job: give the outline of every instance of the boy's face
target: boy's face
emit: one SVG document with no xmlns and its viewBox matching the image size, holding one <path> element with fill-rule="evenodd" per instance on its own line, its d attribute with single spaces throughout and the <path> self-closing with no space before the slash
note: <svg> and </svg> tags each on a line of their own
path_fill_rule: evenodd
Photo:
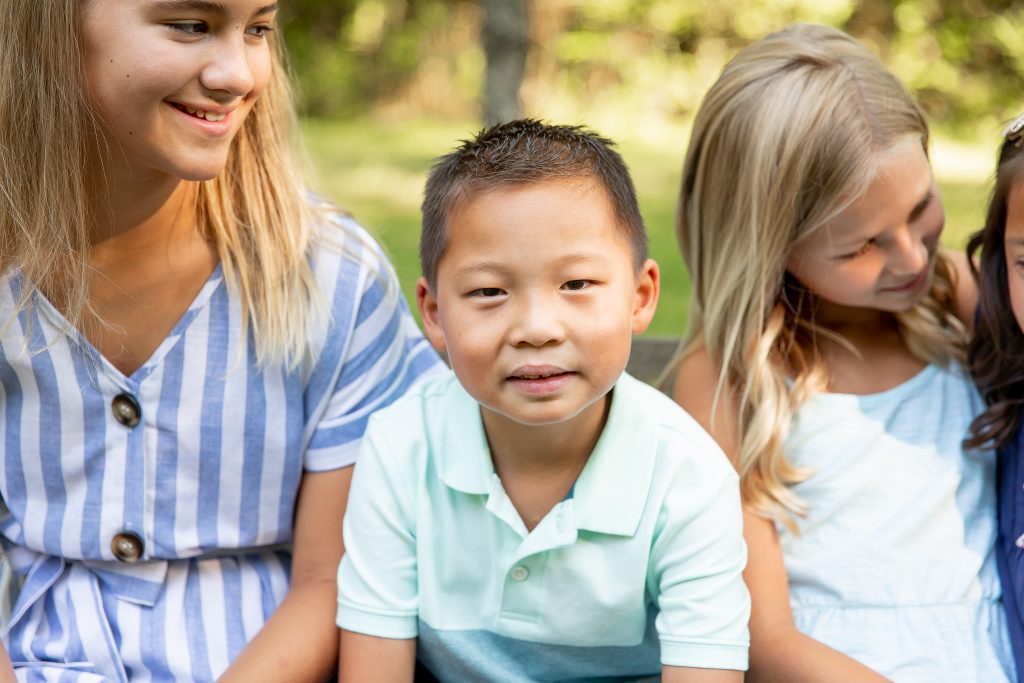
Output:
<svg viewBox="0 0 1024 683">
<path fill-rule="evenodd" d="M 601 184 L 585 178 L 565 181 L 554 180 L 492 190 L 475 196 L 452 216 L 447 227 L 447 247 L 438 264 L 436 287 L 432 292 L 423 278 L 417 284 L 417 301 L 428 337 L 437 349 L 447 351 L 451 365 L 463 386 L 483 407 L 485 423 L 506 419 L 529 426 L 569 421 L 591 407 L 598 408 L 626 365 L 633 335 L 645 331 L 654 313 L 659 289 L 658 267 L 651 259 L 635 274 L 632 252 Z"/>
</svg>

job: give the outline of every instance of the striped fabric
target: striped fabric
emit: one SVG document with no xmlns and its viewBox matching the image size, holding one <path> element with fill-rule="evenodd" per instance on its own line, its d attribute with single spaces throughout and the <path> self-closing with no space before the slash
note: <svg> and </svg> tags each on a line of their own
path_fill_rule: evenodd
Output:
<svg viewBox="0 0 1024 683">
<path fill-rule="evenodd" d="M 81 338 L 58 336 L 66 324 L 58 311 L 37 293 L 29 316 L 23 312 L 5 333 L 0 348 L 0 444 L 0 492 L 10 511 L 0 522 L 0 535 L 10 562 L 25 581 L 4 636 L 21 681 L 214 681 L 258 630 L 284 596 L 289 582 L 291 521 L 302 471 L 325 471 L 353 464 L 368 415 L 404 392 L 416 378 L 440 365 L 409 314 L 385 257 L 358 225 L 341 217 L 320 231 L 312 259 L 330 321 L 312 335 L 311 352 L 298 369 L 255 366 L 252 344 L 240 343 L 240 311 L 218 268 L 151 359 L 127 378 Z M 142 540 L 142 557 L 136 564 L 118 561 L 112 541 L 127 532 Z M 16 274 L 0 284 L 0 318 L 7 319 L 21 290 Z M 114 414 L 118 397 L 128 394 L 142 410 L 136 426 Z"/>
</svg>

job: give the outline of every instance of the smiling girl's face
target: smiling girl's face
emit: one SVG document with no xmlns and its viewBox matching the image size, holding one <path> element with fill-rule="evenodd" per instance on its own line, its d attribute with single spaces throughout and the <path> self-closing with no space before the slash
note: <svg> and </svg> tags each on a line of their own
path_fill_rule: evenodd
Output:
<svg viewBox="0 0 1024 683">
<path fill-rule="evenodd" d="M 84 69 L 88 101 L 100 123 L 111 152 L 108 162 L 134 179 L 150 174 L 167 175 L 189 180 L 214 178 L 225 166 L 232 141 L 271 77 L 273 56 L 267 37 L 276 15 L 277 5 L 273 0 L 92 0 L 85 11 L 82 36 Z"/>
<path fill-rule="evenodd" d="M 826 303 L 841 309 L 868 309 L 891 312 L 905 311 L 914 307 L 929 291 L 939 239 L 944 223 L 944 213 L 927 158 L 919 140 L 909 139 L 884 154 L 877 176 L 866 192 L 821 229 L 797 245 L 792 251 L 786 269 Z"/>
<path fill-rule="evenodd" d="M 1009 296 L 1013 313 L 1019 327 L 1024 331 L 1024 181 L 1018 180 L 1011 188 L 1008 199 L 1004 243 Z"/>
</svg>

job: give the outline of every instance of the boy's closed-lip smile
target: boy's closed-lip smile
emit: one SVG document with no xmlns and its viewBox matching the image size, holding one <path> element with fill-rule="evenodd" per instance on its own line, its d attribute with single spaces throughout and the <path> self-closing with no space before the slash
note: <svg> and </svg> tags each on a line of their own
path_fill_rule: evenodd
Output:
<svg viewBox="0 0 1024 683">
<path fill-rule="evenodd" d="M 578 374 L 574 371 L 566 370 L 560 367 L 551 365 L 524 365 L 517 368 L 507 377 L 507 381 L 520 390 L 527 394 L 539 396 L 556 393 L 567 385 Z"/>
</svg>

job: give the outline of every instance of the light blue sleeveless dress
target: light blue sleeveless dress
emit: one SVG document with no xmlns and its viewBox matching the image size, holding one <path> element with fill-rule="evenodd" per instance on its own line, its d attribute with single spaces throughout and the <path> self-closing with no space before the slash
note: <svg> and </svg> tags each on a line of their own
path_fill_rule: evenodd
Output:
<svg viewBox="0 0 1024 683">
<path fill-rule="evenodd" d="M 965 374 L 957 368 L 929 366 L 913 378 L 885 392 L 869 395 L 819 394 L 799 409 L 784 448 L 793 464 L 813 470 L 811 477 L 793 489 L 809 506 L 809 516 L 799 522 L 799 535 L 779 527 L 796 625 L 801 631 L 899 682 L 997 683 L 1015 678 L 994 553 L 996 526 L 994 452 L 964 451 L 960 445 L 974 416 L 982 410 L 984 403 Z"/>
</svg>

